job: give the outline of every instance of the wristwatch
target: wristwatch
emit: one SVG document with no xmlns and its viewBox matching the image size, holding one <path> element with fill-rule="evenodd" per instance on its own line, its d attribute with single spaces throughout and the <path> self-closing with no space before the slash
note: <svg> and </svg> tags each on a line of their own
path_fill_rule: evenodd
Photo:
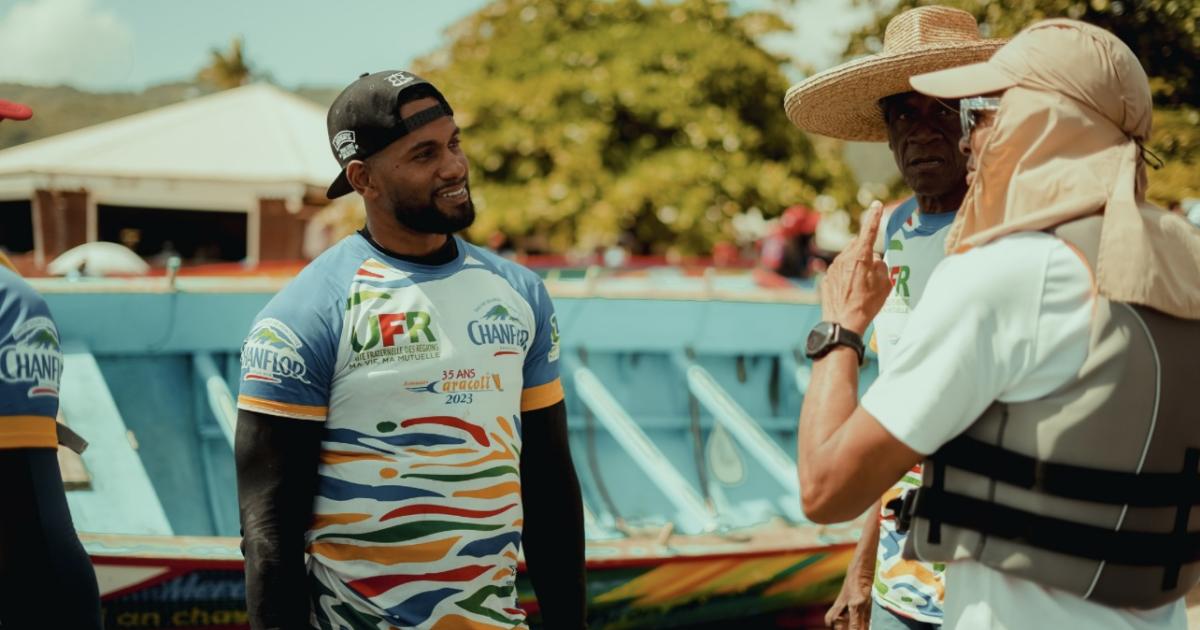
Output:
<svg viewBox="0 0 1200 630">
<path fill-rule="evenodd" d="M 823 321 L 815 325 L 807 337 L 805 354 L 809 359 L 816 360 L 826 355 L 835 347 L 839 345 L 846 346 L 854 349 L 858 356 L 860 367 L 863 363 L 865 349 L 863 341 L 860 335 L 847 329 L 835 322 Z"/>
</svg>

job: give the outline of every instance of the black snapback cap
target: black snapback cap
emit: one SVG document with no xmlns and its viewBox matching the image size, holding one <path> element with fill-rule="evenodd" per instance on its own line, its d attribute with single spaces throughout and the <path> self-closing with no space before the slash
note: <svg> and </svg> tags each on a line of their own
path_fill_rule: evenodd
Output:
<svg viewBox="0 0 1200 630">
<path fill-rule="evenodd" d="M 453 112 L 445 98 L 431 83 L 407 71 L 391 70 L 373 73 L 365 73 L 341 92 L 331 105 L 327 115 L 327 128 L 333 154 L 343 170 L 327 189 L 327 198 L 334 199 L 354 191 L 346 177 L 345 167 L 353 160 L 362 160 L 376 153 L 405 135 L 443 116 L 453 116 Z M 419 86 L 426 86 L 423 90 L 438 101 L 437 105 L 430 107 L 404 119 L 400 118 L 400 97 L 402 93 Z"/>
</svg>

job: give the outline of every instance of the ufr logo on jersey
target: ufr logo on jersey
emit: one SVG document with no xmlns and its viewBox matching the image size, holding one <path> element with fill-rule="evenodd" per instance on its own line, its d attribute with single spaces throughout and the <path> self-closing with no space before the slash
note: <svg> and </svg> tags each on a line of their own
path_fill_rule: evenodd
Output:
<svg viewBox="0 0 1200 630">
<path fill-rule="evenodd" d="M 406 361 L 433 359 L 440 357 L 440 344 L 434 332 L 433 319 L 428 312 L 415 310 L 395 313 L 368 313 L 354 322 L 351 331 L 351 347 L 355 355 L 349 367 L 387 362 L 395 360 Z"/>
<path fill-rule="evenodd" d="M 525 324 L 516 317 L 510 309 L 495 299 L 485 302 L 476 309 L 477 312 L 483 311 L 483 315 L 467 324 L 468 339 L 477 346 L 497 346 L 493 356 L 515 355 L 527 350 L 531 334 Z"/>
<path fill-rule="evenodd" d="M 257 323 L 244 343 L 241 352 L 241 365 L 244 372 L 244 380 L 265 382 L 277 384 L 286 378 L 308 383 L 306 378 L 307 368 L 305 361 L 298 351 L 302 347 L 302 343 L 289 327 L 276 319 L 266 318 Z"/>
<path fill-rule="evenodd" d="M 39 316 L 27 319 L 12 331 L 13 342 L 0 347 L 0 380 L 9 383 L 29 383 L 33 385 L 27 390 L 27 397 L 57 396 L 63 362 L 56 327 L 48 317 Z"/>
</svg>

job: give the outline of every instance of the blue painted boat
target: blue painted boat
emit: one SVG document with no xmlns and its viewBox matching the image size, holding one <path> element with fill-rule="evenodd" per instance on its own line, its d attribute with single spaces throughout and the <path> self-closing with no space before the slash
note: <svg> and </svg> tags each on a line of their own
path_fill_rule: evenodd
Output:
<svg viewBox="0 0 1200 630">
<path fill-rule="evenodd" d="M 592 628 L 739 627 L 809 627 L 837 592 L 859 530 L 854 524 L 822 528 L 807 521 L 801 509 L 794 462 L 796 421 L 809 371 L 800 351 L 805 334 L 820 316 L 811 287 L 762 290 L 745 274 L 686 274 L 664 267 L 612 277 L 594 271 L 546 274 L 562 333 L 562 367 L 570 417 L 570 443 L 584 494 Z M 63 419 L 92 444 L 68 478 L 70 507 L 101 582 L 107 625 L 112 628 L 245 628 L 232 445 L 241 340 L 255 314 L 287 279 L 186 277 L 33 281 L 57 317 L 66 358 L 62 396 Z M 520 602 L 537 622 L 537 605 L 527 581 L 520 582 Z M 872 360 L 864 373 L 864 386 L 875 374 Z"/>
</svg>

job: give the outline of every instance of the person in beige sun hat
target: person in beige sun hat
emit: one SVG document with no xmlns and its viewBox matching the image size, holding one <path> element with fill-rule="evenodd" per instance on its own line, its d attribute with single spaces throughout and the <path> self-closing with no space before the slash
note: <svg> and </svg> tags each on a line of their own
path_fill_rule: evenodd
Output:
<svg viewBox="0 0 1200 630">
<path fill-rule="evenodd" d="M 934 273 L 913 318 L 923 326 L 904 332 L 892 368 L 882 372 L 855 407 L 828 404 L 857 389 L 857 356 L 842 349 L 816 361 L 803 407 L 798 458 L 805 511 L 817 522 L 839 521 L 859 513 L 893 479 L 924 459 L 922 487 L 906 495 L 898 513 L 907 536 L 904 557 L 946 563 L 945 626 L 962 629 L 1070 628 L 1151 630 L 1187 628 L 1183 596 L 1200 582 L 1200 519 L 1195 518 L 1200 467 L 1200 424 L 1196 423 L 1195 378 L 1200 372 L 1200 234 L 1183 219 L 1146 203 L 1145 143 L 1150 134 L 1152 105 L 1147 76 L 1130 48 L 1103 28 L 1056 18 L 1029 26 L 985 63 L 912 77 L 912 86 L 929 96 L 959 100 L 963 149 L 968 155 L 970 187 L 947 240 L 949 254 Z M 888 294 L 887 271 L 869 249 L 880 218 L 874 209 L 865 215 L 863 234 L 833 262 L 821 287 L 823 316 L 856 327 L 879 310 Z"/>
<path fill-rule="evenodd" d="M 870 346 L 876 351 L 880 370 L 888 370 L 902 331 L 921 322 L 909 322 L 935 266 L 945 257 L 945 237 L 967 190 L 965 157 L 957 150 L 961 131 L 958 112 L 950 104 L 913 92 L 907 78 L 922 72 L 969 64 L 987 59 L 1004 42 L 983 39 L 971 13 L 950 7 L 928 6 L 904 11 L 888 21 L 882 53 L 849 62 L 809 78 L 790 89 L 784 103 L 794 124 L 807 131 L 850 140 L 886 141 L 902 177 L 913 196 L 898 205 L 879 234 L 893 290 L 873 324 Z M 895 502 L 903 493 L 920 486 L 921 469 L 918 465 L 895 483 L 872 509 L 840 592 L 825 619 L 836 630 L 865 630 L 868 623 L 876 630 L 931 630 L 941 625 L 944 585 L 941 565 L 902 559 L 904 535 L 896 530 Z"/>
<path fill-rule="evenodd" d="M 945 100 L 1003 92 L 991 137 L 969 161 L 975 180 L 946 247 L 951 250 L 980 245 L 1012 233 L 1045 228 L 1104 211 L 1097 264 L 1099 291 L 1108 298 L 1150 306 L 1177 317 L 1200 318 L 1200 237 L 1189 225 L 1145 201 L 1147 182 L 1142 150 L 1150 135 L 1152 106 L 1148 80 L 1138 60 L 1120 40 L 1103 29 L 1067 20 L 1047 20 L 1025 31 L 1018 45 L 1007 46 L 988 62 L 914 77 L 911 84 L 920 92 Z"/>
</svg>

